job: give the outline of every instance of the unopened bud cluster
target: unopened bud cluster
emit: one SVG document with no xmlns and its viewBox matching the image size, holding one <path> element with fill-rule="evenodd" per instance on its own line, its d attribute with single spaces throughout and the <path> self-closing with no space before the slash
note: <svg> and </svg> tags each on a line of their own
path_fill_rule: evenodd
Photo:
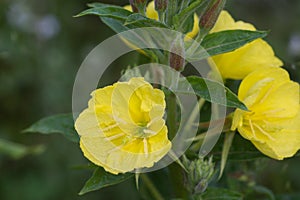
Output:
<svg viewBox="0 0 300 200">
<path fill-rule="evenodd" d="M 214 164 L 212 161 L 212 157 L 211 157 L 207 160 L 202 159 L 204 158 L 199 158 L 195 160 L 189 160 L 185 157 L 183 157 L 183 163 L 186 168 L 187 168 L 188 172 L 186 175 L 186 188 L 193 194 L 198 194 L 203 193 L 206 189 L 214 173 Z"/>
</svg>

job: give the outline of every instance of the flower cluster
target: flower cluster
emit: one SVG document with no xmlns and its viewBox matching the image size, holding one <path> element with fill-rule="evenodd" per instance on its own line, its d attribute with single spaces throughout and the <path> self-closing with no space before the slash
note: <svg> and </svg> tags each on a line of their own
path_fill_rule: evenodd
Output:
<svg viewBox="0 0 300 200">
<path fill-rule="evenodd" d="M 76 121 L 75 127 L 80 136 L 80 146 L 84 154 L 89 160 L 114 174 L 123 173 L 145 167 L 151 167 L 168 153 L 171 147 L 171 143 L 168 139 L 168 131 L 163 118 L 165 107 L 164 94 L 160 89 L 155 89 L 142 78 L 133 78 L 127 82 L 118 82 L 111 86 L 95 90 L 92 94 L 92 98 L 89 102 L 88 107 L 80 115 Z M 283 63 L 275 54 L 271 46 L 262 39 L 257 39 L 231 52 L 212 56 L 208 61 L 212 69 L 218 69 L 223 79 L 229 79 L 242 80 L 239 88 L 238 97 L 247 107 L 248 111 L 236 109 L 232 116 L 232 123 L 231 130 L 237 130 L 246 139 L 250 140 L 258 150 L 270 157 L 280 160 L 284 158 L 293 156 L 300 148 L 300 125 L 299 84 L 291 81 L 287 72 L 281 67 Z M 213 20 L 209 21 L 212 13 L 218 4 L 213 4 L 204 18 L 200 16 L 200 20 L 196 13 L 190 13 L 195 16 L 192 31 L 188 32 L 184 38 L 185 42 L 190 38 L 199 38 L 204 29 L 205 34 L 228 30 L 245 30 L 256 31 L 255 27 L 251 24 L 241 21 L 235 21 L 227 11 L 220 5 L 213 16 Z M 147 6 L 147 1 L 130 1 L 131 5 L 124 6 L 125 10 L 139 12 L 154 20 L 159 20 L 163 17 L 162 12 L 166 11 L 167 1 L 151 1 Z M 169 59 L 171 64 L 177 61 L 170 55 Z M 210 25 L 206 30 L 202 24 Z M 123 39 L 124 42 L 133 47 L 127 40 Z M 178 66 L 183 68 L 181 62 Z"/>
</svg>

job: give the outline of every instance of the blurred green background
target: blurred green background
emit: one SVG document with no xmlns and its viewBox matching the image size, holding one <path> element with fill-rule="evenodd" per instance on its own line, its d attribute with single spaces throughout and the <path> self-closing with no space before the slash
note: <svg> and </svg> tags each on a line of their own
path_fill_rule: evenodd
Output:
<svg viewBox="0 0 300 200">
<path fill-rule="evenodd" d="M 86 164 L 79 147 L 59 135 L 48 136 L 35 134 L 21 134 L 22 130 L 41 118 L 53 114 L 71 112 L 71 99 L 73 83 L 77 70 L 85 57 L 94 47 L 114 33 L 95 16 L 89 16 L 78 18 L 71 17 L 86 9 L 87 1 L 67 0 L 63 1 L 27 0 L 1 0 L 0 6 L 0 138 L 28 146 L 32 146 L 41 144 L 45 146 L 45 151 L 37 155 L 29 155 L 19 159 L 15 159 L 0 152 L 0 200 L 9 200 L 94 199 L 140 199 L 132 179 L 117 186 L 111 187 L 82 196 L 77 195 L 86 180 L 91 174 L 91 170 L 79 170 L 78 166 Z M 266 39 L 273 47 L 276 53 L 285 63 L 295 81 L 300 81 L 300 0 L 228 0 L 226 7 L 232 14 L 234 18 L 253 23 L 260 30 L 272 30 Z M 267 169 L 260 172 L 260 182 L 285 199 L 284 194 L 300 194 L 300 156 L 283 162 L 269 161 Z M 116 80 L 120 69 L 128 65 L 129 59 L 125 57 L 114 63 L 108 75 L 111 81 Z M 128 1 L 123 0 L 101 1 L 102 3 L 125 5 Z"/>
</svg>

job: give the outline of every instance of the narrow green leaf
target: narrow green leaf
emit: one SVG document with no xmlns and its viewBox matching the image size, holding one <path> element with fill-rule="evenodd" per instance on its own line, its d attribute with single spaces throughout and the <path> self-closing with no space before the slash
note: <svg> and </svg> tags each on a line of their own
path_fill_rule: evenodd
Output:
<svg viewBox="0 0 300 200">
<path fill-rule="evenodd" d="M 223 147 L 221 160 L 220 173 L 218 179 L 220 179 L 221 178 L 226 165 L 227 160 L 230 148 L 232 144 L 233 139 L 235 134 L 235 132 L 230 132 L 232 131 L 225 133 L 225 137 Z"/>
<path fill-rule="evenodd" d="M 100 18 L 102 21 L 104 23 L 114 31 L 117 33 L 118 33 L 129 30 L 129 28 L 124 25 L 125 20 L 117 20 L 112 18 L 106 17 L 100 17 Z"/>
<path fill-rule="evenodd" d="M 134 13 L 134 14 L 129 15 L 126 20 L 124 24 L 126 26 L 131 25 L 131 28 L 135 28 L 150 27 L 168 28 L 168 26 L 161 22 L 153 19 L 148 18 L 138 13 Z"/>
<path fill-rule="evenodd" d="M 243 195 L 242 194 L 235 191 L 233 191 L 221 188 L 209 188 L 201 195 L 201 199 L 206 200 L 221 200 L 219 199 L 226 200 L 241 200 L 243 199 Z"/>
<path fill-rule="evenodd" d="M 235 50 L 256 39 L 265 37 L 268 33 L 265 31 L 259 31 L 239 30 L 228 30 L 212 33 L 205 36 L 200 46 L 196 43 L 190 44 L 186 43 L 187 53 L 186 53 L 188 61 L 200 60 L 204 59 L 208 57 L 228 52 Z"/>
<path fill-rule="evenodd" d="M 136 189 L 139 190 L 139 183 L 140 173 L 135 173 L 135 181 Z"/>
<path fill-rule="evenodd" d="M 218 54 L 227 52 L 232 51 L 256 39 L 265 37 L 268 33 L 265 31 L 259 31 L 237 30 L 226 30 L 228 31 L 223 31 L 209 34 L 205 37 L 204 38 L 202 43 L 201 44 L 207 51 L 210 55 L 216 55 Z"/>
<path fill-rule="evenodd" d="M 168 0 L 168 4 L 166 14 L 166 22 L 169 26 L 173 26 L 174 25 L 173 21 L 173 17 L 177 14 L 178 9 L 177 4 L 177 0 Z"/>
<path fill-rule="evenodd" d="M 92 191 L 98 190 L 102 188 L 120 183 L 134 176 L 134 174 L 133 173 L 129 173 L 117 175 L 114 175 L 105 171 L 103 168 L 99 167 L 93 172 L 93 173 L 92 177 L 86 182 L 84 186 L 79 193 L 79 195 L 82 195 Z"/>
<path fill-rule="evenodd" d="M 33 154 L 33 155 L 42 153 L 45 149 L 46 148 L 42 145 L 30 146 L 29 147 L 24 145 L 12 142 L 4 139 L 0 139 L 0 154 L 3 154 L 8 156 L 13 159 L 19 159 L 25 156 Z"/>
<path fill-rule="evenodd" d="M 190 85 L 191 86 L 187 86 L 183 84 L 178 84 L 179 86 L 176 90 L 175 92 L 190 94 L 195 94 L 200 97 L 210 102 L 229 107 L 233 107 L 242 109 L 243 110 L 248 110 L 247 108 L 230 89 L 226 88 L 223 84 L 210 80 L 196 76 L 190 76 L 186 78 Z"/>
<path fill-rule="evenodd" d="M 175 30 L 182 31 L 182 27 L 186 24 L 186 22 L 189 18 L 189 17 L 193 16 L 197 9 L 208 4 L 209 0 L 196 0 L 187 7 L 182 10 L 178 15 L 174 15 L 173 17 L 173 21 L 175 28 Z"/>
<path fill-rule="evenodd" d="M 79 137 L 74 127 L 74 123 L 72 114 L 58 114 L 60 115 L 55 115 L 48 117 L 42 119 L 37 122 L 28 128 L 22 131 L 26 133 L 33 132 L 39 133 L 46 134 L 60 133 L 68 139 L 73 142 L 79 142 Z"/>
<path fill-rule="evenodd" d="M 127 10 L 122 7 L 118 6 L 104 4 L 98 3 L 99 4 L 94 4 L 92 5 L 96 5 L 91 8 L 84 11 L 75 16 L 76 17 L 78 17 L 88 15 L 96 15 L 100 17 L 107 17 L 120 20 L 126 20 L 127 17 L 133 13 Z"/>
</svg>

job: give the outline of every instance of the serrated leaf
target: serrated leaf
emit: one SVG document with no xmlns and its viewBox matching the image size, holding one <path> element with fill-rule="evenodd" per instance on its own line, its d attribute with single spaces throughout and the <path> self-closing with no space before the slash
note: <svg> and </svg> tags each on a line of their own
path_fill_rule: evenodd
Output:
<svg viewBox="0 0 300 200">
<path fill-rule="evenodd" d="M 129 15 L 126 20 L 124 24 L 126 26 L 130 25 L 132 29 L 133 28 L 151 27 L 168 28 L 168 26 L 166 24 L 162 23 L 159 21 L 152 19 L 146 17 L 138 13 L 134 13 L 134 14 Z"/>
<path fill-rule="evenodd" d="M 134 174 L 132 173 L 128 173 L 124 174 L 114 175 L 105 171 L 103 168 L 99 167 L 93 172 L 93 173 L 92 177 L 86 182 L 84 186 L 79 193 L 79 195 L 82 195 L 92 191 L 98 190 L 102 188 L 120 183 L 134 176 Z"/>
<path fill-rule="evenodd" d="M 183 84 L 178 87 L 175 92 L 190 94 L 195 94 L 200 97 L 210 102 L 222 105 L 229 107 L 233 107 L 242 109 L 243 110 L 248 110 L 247 108 L 238 98 L 233 92 L 222 84 L 214 81 L 196 76 L 190 76 L 185 78 L 189 82 L 190 86 L 187 86 Z"/>
<path fill-rule="evenodd" d="M 74 127 L 74 122 L 72 114 L 58 114 L 60 115 L 55 115 L 48 117 L 42 119 L 32 125 L 28 128 L 22 131 L 23 132 L 27 133 L 32 132 L 46 134 L 50 134 L 57 133 L 61 134 L 71 141 L 74 142 L 79 142 L 79 137 Z"/>
<path fill-rule="evenodd" d="M 202 197 L 198 199 L 209 200 L 241 200 L 243 199 L 243 195 L 242 194 L 235 191 L 233 191 L 221 188 L 209 188 L 200 196 Z"/>
<path fill-rule="evenodd" d="M 42 145 L 30 146 L 25 146 L 25 145 L 9 141 L 4 139 L 0 139 L 0 154 L 3 154 L 8 156 L 13 159 L 19 159 L 25 156 L 33 154 L 33 155 L 42 153 L 45 149 L 46 148 Z"/>
<path fill-rule="evenodd" d="M 201 44 L 202 45 L 194 44 L 186 44 L 187 48 L 187 52 L 186 54 L 189 61 L 201 60 L 211 56 L 233 51 L 256 39 L 265 37 L 267 34 L 267 32 L 263 31 L 236 30 L 228 30 L 212 33 L 205 36 Z"/>
</svg>

